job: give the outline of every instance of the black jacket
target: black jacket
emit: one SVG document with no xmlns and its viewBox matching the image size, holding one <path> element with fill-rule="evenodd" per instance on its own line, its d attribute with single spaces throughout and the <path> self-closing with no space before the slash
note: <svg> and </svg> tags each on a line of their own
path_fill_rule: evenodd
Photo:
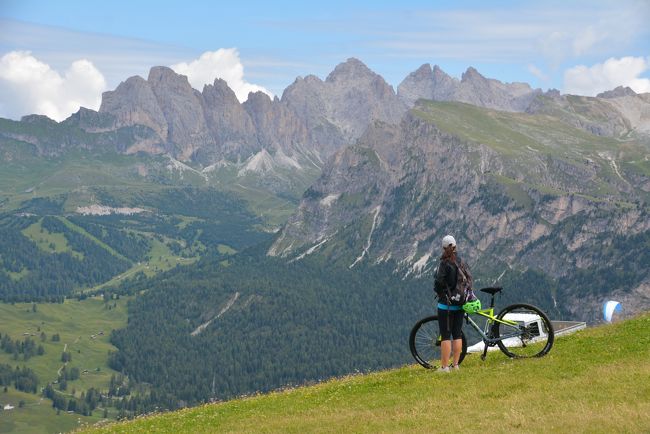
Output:
<svg viewBox="0 0 650 434">
<path fill-rule="evenodd" d="M 434 284 L 434 289 L 439 299 L 444 303 L 448 303 L 447 294 L 455 288 L 457 283 L 457 279 L 458 269 L 455 263 L 445 260 L 440 260 L 438 268 L 436 272 Z M 461 264 L 462 259 L 457 255 L 456 261 Z"/>
</svg>

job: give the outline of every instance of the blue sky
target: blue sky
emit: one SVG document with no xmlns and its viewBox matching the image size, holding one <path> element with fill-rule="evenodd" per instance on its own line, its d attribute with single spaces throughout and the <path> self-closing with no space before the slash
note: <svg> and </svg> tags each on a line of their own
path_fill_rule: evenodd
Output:
<svg viewBox="0 0 650 434">
<path fill-rule="evenodd" d="M 287 1 L 189 2 L 118 0 L 107 2 L 72 1 L 0 0 L 0 116 L 17 118 L 29 112 L 41 112 L 60 119 L 80 104 L 97 109 L 101 91 L 115 88 L 122 81 L 135 74 L 146 77 L 150 66 L 167 65 L 187 75 L 195 88 L 219 75 L 228 81 L 242 100 L 249 90 L 261 89 L 277 96 L 297 77 L 312 74 L 325 78 L 337 64 L 352 56 L 360 59 L 395 87 L 423 63 L 437 64 L 449 74 L 458 78 L 471 65 L 485 76 L 507 82 L 522 81 L 543 89 L 556 88 L 568 93 L 593 94 L 620 84 L 630 85 L 639 92 L 650 91 L 650 2 L 633 0 L 605 1 L 544 1 L 526 2 L 504 1 L 365 1 L 291 2 Z"/>
</svg>

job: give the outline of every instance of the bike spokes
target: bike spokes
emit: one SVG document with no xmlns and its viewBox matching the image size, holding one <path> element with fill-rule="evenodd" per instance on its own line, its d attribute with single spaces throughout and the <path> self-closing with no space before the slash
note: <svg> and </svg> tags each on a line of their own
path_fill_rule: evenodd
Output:
<svg viewBox="0 0 650 434">
<path fill-rule="evenodd" d="M 550 321 L 546 315 L 539 309 L 531 305 L 523 304 L 518 304 L 509 306 L 499 313 L 498 318 L 506 321 L 502 322 L 498 322 L 497 333 L 502 340 L 498 343 L 499 347 L 504 353 L 510 357 L 523 358 L 542 356 L 548 352 L 553 344 L 554 338 L 554 332 Z"/>
<path fill-rule="evenodd" d="M 440 363 L 441 350 L 440 341 L 440 334 L 437 317 L 433 316 L 421 320 L 413 327 L 409 339 L 409 343 L 412 355 L 420 365 L 426 368 L 432 368 Z M 460 359 L 461 363 L 466 353 L 467 343 L 464 334 L 462 335 L 463 348 Z"/>
</svg>

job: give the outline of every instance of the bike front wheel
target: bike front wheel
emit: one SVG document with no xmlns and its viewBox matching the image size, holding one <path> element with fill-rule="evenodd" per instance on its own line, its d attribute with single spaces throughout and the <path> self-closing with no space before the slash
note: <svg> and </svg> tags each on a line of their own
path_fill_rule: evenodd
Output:
<svg viewBox="0 0 650 434">
<path fill-rule="evenodd" d="M 533 305 L 525 304 L 514 304 L 506 307 L 497 315 L 497 319 L 506 321 L 513 324 L 507 324 L 500 322 L 496 322 L 493 329 L 496 336 L 502 338 L 497 344 L 503 353 L 512 358 L 524 358 L 541 357 L 548 353 L 554 344 L 554 330 L 551 322 L 543 311 Z"/>
<path fill-rule="evenodd" d="M 441 337 L 437 316 L 431 316 L 420 320 L 414 326 L 411 331 L 409 338 L 409 344 L 411 352 L 416 361 L 422 366 L 428 369 L 436 367 L 435 363 L 440 361 L 441 351 L 440 341 Z M 467 342 L 464 333 L 462 335 L 462 350 L 459 361 L 459 365 L 463 361 L 467 350 Z"/>
</svg>

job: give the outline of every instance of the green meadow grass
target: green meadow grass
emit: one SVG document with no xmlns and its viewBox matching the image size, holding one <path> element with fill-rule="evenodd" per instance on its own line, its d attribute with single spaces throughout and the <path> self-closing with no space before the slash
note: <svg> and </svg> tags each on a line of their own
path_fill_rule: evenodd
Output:
<svg viewBox="0 0 650 434">
<path fill-rule="evenodd" d="M 331 380 L 320 384 L 145 417 L 126 422 L 86 428 L 81 432 L 104 433 L 206 433 L 218 432 L 293 433 L 316 432 L 392 433 L 397 432 L 567 432 L 647 432 L 650 425 L 650 313 L 627 321 L 588 329 L 566 337 L 558 338 L 551 352 L 541 359 L 512 360 L 497 352 L 489 354 L 484 363 L 475 355 L 468 356 L 459 373 L 442 374 L 413 365 L 386 371 Z"/>
<path fill-rule="evenodd" d="M 83 253 L 75 251 L 69 246 L 63 233 L 51 233 L 41 225 L 42 219 L 40 220 L 26 228 L 21 232 L 26 236 L 32 240 L 40 249 L 48 253 L 55 253 L 70 252 L 75 257 L 83 261 Z"/>
<path fill-rule="evenodd" d="M 79 301 L 68 299 L 63 304 L 36 304 L 36 312 L 33 312 L 31 303 L 0 304 L 0 332 L 20 340 L 24 339 L 24 333 L 30 334 L 37 344 L 42 344 L 46 353 L 41 356 L 35 356 L 26 361 L 22 361 L 22 355 L 15 361 L 10 353 L 0 352 L 0 363 L 5 363 L 15 366 L 26 366 L 34 370 L 39 379 L 39 389 L 49 383 L 57 379 L 58 371 L 63 365 L 60 358 L 65 347 L 73 358 L 68 364 L 68 368 L 77 367 L 82 373 L 78 380 L 68 381 L 66 393 L 70 395 L 74 389 L 76 398 L 80 398 L 81 392 L 93 387 L 104 390 L 108 389 L 111 376 L 117 373 L 107 366 L 108 352 L 117 350 L 109 341 L 111 330 L 125 327 L 127 320 L 126 297 L 110 301 L 112 307 L 115 303 L 115 308 L 107 309 L 101 298 L 97 297 Z M 0 432 L 20 433 L 24 432 L 39 433 L 49 433 L 67 431 L 77 426 L 79 420 L 87 422 L 100 420 L 103 412 L 96 409 L 93 417 L 87 418 L 76 414 L 72 415 L 62 412 L 58 415 L 52 407 L 52 401 L 45 399 L 40 402 L 40 394 L 34 395 L 20 392 L 10 387 L 5 395 L 0 387 L 0 404 L 9 402 L 16 407 L 21 398 L 26 402 L 26 407 L 8 412 L 0 412 Z M 56 342 L 51 341 L 52 334 L 60 334 L 60 341 Z M 40 333 L 45 332 L 46 340 L 41 342 Z M 111 410 L 109 415 L 115 417 L 115 411 Z"/>
<path fill-rule="evenodd" d="M 596 136 L 562 122 L 558 119 L 549 116 L 507 112 L 486 109 L 459 102 L 440 102 L 426 101 L 420 108 L 415 110 L 415 114 L 428 121 L 432 122 L 440 129 L 470 141 L 485 144 L 506 156 L 527 155 L 531 152 L 539 152 L 567 157 L 575 153 L 582 154 L 586 152 L 607 151 L 618 151 L 624 145 L 630 154 L 638 155 L 638 147 L 612 138 Z"/>
<path fill-rule="evenodd" d="M 134 263 L 132 267 L 108 281 L 94 287 L 79 290 L 79 292 L 94 292 L 109 287 L 118 285 L 125 279 L 132 277 L 139 272 L 144 273 L 147 277 L 151 277 L 158 273 L 170 270 L 178 265 L 188 265 L 197 261 L 199 257 L 186 258 L 174 255 L 168 246 L 164 243 L 155 238 L 150 238 L 151 244 L 151 249 L 148 255 L 150 259 L 138 263 Z M 218 249 L 222 253 L 227 253 L 234 250 L 225 245 L 219 245 Z M 146 233 L 140 232 L 140 234 L 149 235 Z"/>
<path fill-rule="evenodd" d="M 102 241 L 97 238 L 89 233 L 84 229 L 74 224 L 66 218 L 62 217 L 57 217 L 65 226 L 89 239 L 113 255 L 125 261 L 130 262 L 128 258 L 125 257 Z"/>
<path fill-rule="evenodd" d="M 43 399 L 38 395 L 21 392 L 9 387 L 7 394 L 0 389 L 0 403 L 3 407 L 7 404 L 14 406 L 14 410 L 0 411 L 0 433 L 25 434 L 46 433 L 50 434 L 70 431 L 83 424 L 99 422 L 103 413 L 97 409 L 92 417 L 86 417 L 61 411 L 57 416 L 56 410 L 52 408 L 50 399 Z M 24 407 L 18 408 L 21 400 L 25 403 Z"/>
<path fill-rule="evenodd" d="M 78 380 L 68 382 L 68 392 L 74 388 L 79 390 L 91 387 L 107 387 L 111 376 L 115 371 L 110 370 L 106 364 L 108 351 L 116 351 L 115 347 L 108 341 L 111 330 L 125 327 L 127 322 L 126 297 L 110 301 L 110 306 L 117 306 L 108 310 L 100 297 L 93 297 L 80 301 L 67 298 L 63 304 L 36 304 L 36 312 L 32 312 L 32 303 L 0 304 L 0 333 L 7 334 L 14 339 L 23 338 L 24 333 L 29 333 L 36 342 L 44 346 L 45 354 L 41 356 L 35 356 L 24 362 L 21 357 L 16 362 L 11 354 L 0 352 L 0 363 L 30 367 L 35 371 L 40 381 L 40 386 L 57 379 L 57 371 L 62 365 L 60 360 L 64 347 L 72 354 L 72 361 L 67 366 L 90 371 Z M 59 334 L 60 341 L 51 341 L 52 334 Z M 41 342 L 40 333 L 45 332 L 46 340 Z M 93 340 L 90 335 L 96 335 Z M 103 331 L 103 335 L 98 334 Z"/>
</svg>

